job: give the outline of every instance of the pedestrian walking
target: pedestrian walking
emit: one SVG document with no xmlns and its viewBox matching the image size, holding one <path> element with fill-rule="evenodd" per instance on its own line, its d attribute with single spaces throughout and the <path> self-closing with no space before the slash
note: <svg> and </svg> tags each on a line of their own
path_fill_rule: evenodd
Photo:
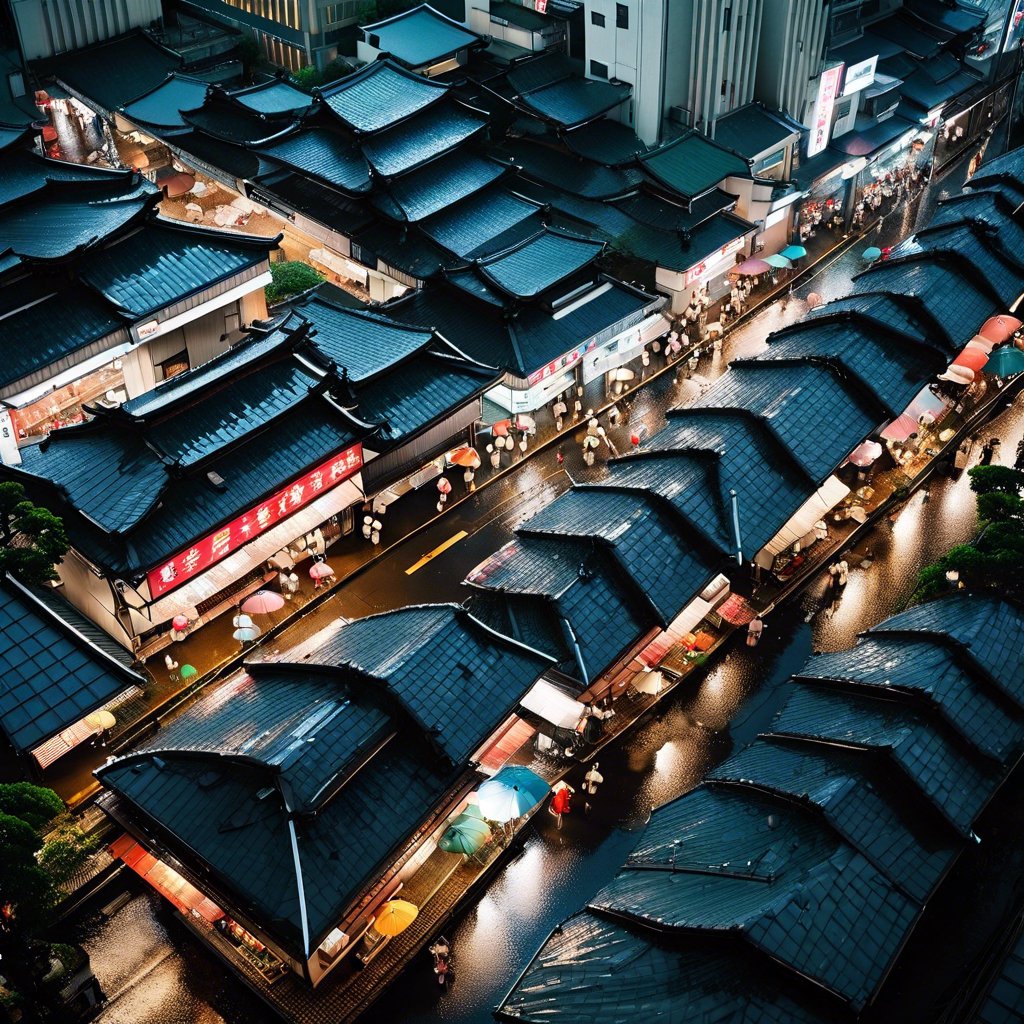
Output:
<svg viewBox="0 0 1024 1024">
<path fill-rule="evenodd" d="M 165 666 L 172 682 L 178 681 L 177 669 L 179 668 L 179 664 L 170 654 L 166 654 L 164 659 L 165 661 Z"/>
<path fill-rule="evenodd" d="M 500 467 L 500 451 L 497 450 L 493 444 L 488 444 L 486 447 L 486 451 L 489 456 L 491 466 L 493 470 L 498 470 Z"/>
<path fill-rule="evenodd" d="M 608 413 L 609 426 L 614 429 L 619 425 L 620 416 L 620 412 L 617 406 L 613 404 L 609 410 Z"/>
<path fill-rule="evenodd" d="M 564 417 L 567 411 L 566 405 L 560 395 L 554 404 L 552 411 L 555 421 L 556 431 L 562 431 Z"/>
<path fill-rule="evenodd" d="M 755 617 L 749 623 L 747 632 L 746 645 L 750 647 L 755 647 L 760 641 L 763 632 L 764 626 L 763 622 L 760 617 Z"/>
<path fill-rule="evenodd" d="M 982 466 L 987 466 L 991 464 L 996 454 L 996 446 L 992 443 L 998 439 L 991 439 L 983 444 L 981 451 L 981 455 L 978 464 Z"/>
<path fill-rule="evenodd" d="M 561 829 L 562 825 L 563 815 L 571 812 L 571 802 L 572 788 L 563 782 L 559 782 L 555 787 L 549 808 L 549 812 L 556 818 L 556 828 Z"/>
<path fill-rule="evenodd" d="M 560 469 L 564 466 L 564 454 L 560 449 L 556 454 L 556 460 L 557 464 Z"/>
</svg>

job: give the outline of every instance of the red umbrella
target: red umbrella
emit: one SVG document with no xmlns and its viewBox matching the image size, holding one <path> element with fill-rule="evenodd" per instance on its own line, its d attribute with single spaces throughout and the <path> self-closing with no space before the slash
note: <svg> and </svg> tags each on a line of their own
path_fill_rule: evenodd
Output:
<svg viewBox="0 0 1024 1024">
<path fill-rule="evenodd" d="M 242 611 L 251 614 L 269 614 L 282 608 L 285 603 L 283 596 L 272 591 L 258 590 L 241 604 Z"/>
<path fill-rule="evenodd" d="M 973 371 L 979 371 L 988 362 L 988 354 L 979 348 L 965 348 L 953 361 L 953 365 L 963 366 Z"/>
<path fill-rule="evenodd" d="M 479 454 L 473 447 L 465 446 L 453 452 L 450 457 L 450 461 L 455 465 L 475 469 L 481 467 L 481 459 Z"/>
<path fill-rule="evenodd" d="M 552 813 L 557 814 L 564 814 L 570 812 L 571 790 L 567 787 L 556 791 L 552 797 L 551 806 Z"/>
<path fill-rule="evenodd" d="M 506 419 L 495 422 L 489 426 L 493 435 L 504 437 L 508 435 L 511 424 L 511 419 Z"/>
<path fill-rule="evenodd" d="M 1007 341 L 1018 330 L 1022 327 L 1022 322 L 1018 319 L 1008 315 L 998 315 L 987 320 L 978 333 L 982 336 L 998 344 Z"/>
<path fill-rule="evenodd" d="M 335 575 L 333 568 L 325 562 L 314 562 L 309 569 L 309 575 L 313 580 L 325 579 Z"/>
<path fill-rule="evenodd" d="M 172 626 L 175 631 L 181 632 L 187 630 L 190 624 L 190 622 L 187 616 L 179 614 L 173 617 L 172 622 Z"/>
<path fill-rule="evenodd" d="M 884 428 L 881 432 L 881 437 L 896 441 L 904 441 L 913 433 L 919 431 L 919 425 L 913 417 L 903 413 Z"/>
</svg>

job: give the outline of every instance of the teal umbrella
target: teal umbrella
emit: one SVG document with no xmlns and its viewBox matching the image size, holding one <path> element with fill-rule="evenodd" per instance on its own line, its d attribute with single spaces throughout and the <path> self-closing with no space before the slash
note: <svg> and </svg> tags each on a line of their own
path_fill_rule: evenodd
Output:
<svg viewBox="0 0 1024 1024">
<path fill-rule="evenodd" d="M 482 819 L 465 814 L 461 814 L 453 820 L 438 842 L 439 848 L 446 852 L 463 854 L 469 856 L 480 850 L 491 839 L 491 829 Z"/>
<path fill-rule="evenodd" d="M 190 664 L 183 664 L 180 668 L 180 677 L 182 680 L 186 680 L 195 676 L 199 673 L 196 668 Z"/>
<path fill-rule="evenodd" d="M 765 257 L 764 261 L 774 268 L 781 269 L 792 269 L 792 262 L 781 254 L 775 254 Z"/>
<path fill-rule="evenodd" d="M 781 251 L 780 255 L 785 258 L 791 260 L 799 259 L 807 255 L 807 251 L 803 246 L 797 245 L 791 245 Z"/>
<path fill-rule="evenodd" d="M 1004 345 L 995 349 L 984 366 L 984 371 L 1002 378 L 1013 376 L 1024 371 L 1024 353 L 1012 346 Z"/>
<path fill-rule="evenodd" d="M 875 246 L 871 246 L 864 250 L 862 255 L 863 259 L 874 262 L 882 255 L 881 249 Z"/>
<path fill-rule="evenodd" d="M 478 803 L 481 811 L 488 820 L 504 823 L 527 813 L 547 796 L 550 787 L 539 775 L 524 766 L 508 766 L 499 771 L 495 776 L 481 785 L 478 794 Z"/>
</svg>

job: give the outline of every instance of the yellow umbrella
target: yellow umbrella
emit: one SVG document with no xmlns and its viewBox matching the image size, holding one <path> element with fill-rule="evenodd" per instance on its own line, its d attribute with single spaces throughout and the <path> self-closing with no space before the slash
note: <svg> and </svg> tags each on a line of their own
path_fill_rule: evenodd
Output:
<svg viewBox="0 0 1024 1024">
<path fill-rule="evenodd" d="M 115 716 L 109 711 L 105 709 L 99 709 L 86 716 L 85 722 L 88 727 L 98 731 L 113 729 L 116 724 Z"/>
<path fill-rule="evenodd" d="M 410 902 L 394 898 L 383 905 L 374 922 L 374 928 L 381 934 L 385 936 L 396 936 L 412 924 L 418 915 L 418 907 Z"/>
</svg>

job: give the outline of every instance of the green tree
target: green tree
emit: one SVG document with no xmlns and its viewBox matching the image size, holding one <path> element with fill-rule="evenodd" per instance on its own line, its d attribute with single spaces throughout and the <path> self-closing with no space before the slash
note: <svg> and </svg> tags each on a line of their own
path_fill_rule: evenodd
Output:
<svg viewBox="0 0 1024 1024">
<path fill-rule="evenodd" d="M 73 822 L 69 816 L 65 816 L 52 835 L 44 844 L 38 855 L 38 863 L 55 885 L 59 886 L 70 880 L 75 873 L 85 862 L 98 845 L 95 837 L 85 833 Z"/>
<path fill-rule="evenodd" d="M 64 803 L 53 790 L 25 782 L 0 784 L 0 813 L 14 816 L 28 823 L 31 828 L 38 831 L 51 822 L 65 811 Z"/>
<path fill-rule="evenodd" d="M 243 69 L 243 77 L 247 83 L 252 83 L 253 73 L 262 61 L 262 52 L 256 37 L 250 32 L 245 32 L 238 45 L 238 53 Z"/>
<path fill-rule="evenodd" d="M 314 65 L 307 65 L 292 73 L 291 77 L 294 84 L 300 89 L 306 92 L 312 92 L 313 88 L 321 84 L 323 80 L 321 73 Z"/>
<path fill-rule="evenodd" d="M 266 287 L 266 296 L 268 303 L 274 304 L 289 296 L 301 293 L 319 284 L 324 278 L 315 269 L 300 261 L 283 261 L 271 263 L 272 283 Z"/>
<path fill-rule="evenodd" d="M 24 487 L 17 482 L 2 482 L 0 488 L 0 571 L 8 572 L 29 585 L 58 579 L 55 566 L 68 551 L 69 544 L 62 520 L 47 509 L 36 505 L 27 499 Z"/>
</svg>

